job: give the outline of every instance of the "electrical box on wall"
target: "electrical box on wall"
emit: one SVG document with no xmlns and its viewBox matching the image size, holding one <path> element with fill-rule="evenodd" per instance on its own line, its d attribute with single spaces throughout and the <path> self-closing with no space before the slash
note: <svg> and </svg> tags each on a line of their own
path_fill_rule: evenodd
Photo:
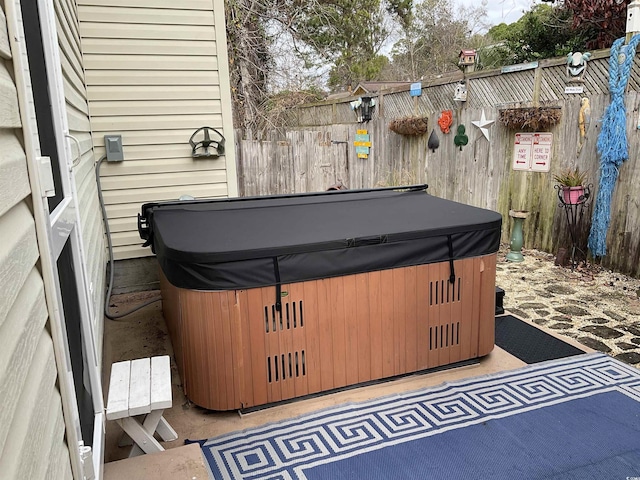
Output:
<svg viewBox="0 0 640 480">
<path fill-rule="evenodd" d="M 122 135 L 105 135 L 104 139 L 107 162 L 118 161 L 123 161 L 124 159 L 122 140 Z"/>
</svg>

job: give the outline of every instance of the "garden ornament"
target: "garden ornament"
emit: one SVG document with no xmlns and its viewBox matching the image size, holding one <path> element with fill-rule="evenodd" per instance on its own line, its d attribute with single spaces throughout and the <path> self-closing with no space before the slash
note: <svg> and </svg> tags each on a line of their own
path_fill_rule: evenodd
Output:
<svg viewBox="0 0 640 480">
<path fill-rule="evenodd" d="M 452 124 L 453 120 L 453 114 L 452 110 L 443 110 L 437 122 L 440 127 L 441 131 L 446 134 L 450 133 L 450 128 Z"/>
<path fill-rule="evenodd" d="M 479 128 L 484 137 L 489 141 L 489 128 L 496 120 L 487 120 L 484 109 L 483 108 L 480 120 L 472 121 L 472 124 Z"/>
<path fill-rule="evenodd" d="M 578 142 L 578 148 L 577 155 L 579 155 L 585 140 L 586 136 L 591 120 L 591 112 L 589 99 L 586 97 L 581 98 L 581 107 L 579 113 L 579 124 L 580 136 Z"/>
<path fill-rule="evenodd" d="M 433 129 L 429 137 L 428 142 L 428 147 L 433 153 L 439 146 L 439 139 L 435 131 L 435 129 Z"/>
<path fill-rule="evenodd" d="M 587 61 L 591 58 L 592 54 L 588 52 L 584 53 L 578 52 L 568 54 L 567 59 L 567 70 L 568 82 L 583 82 L 582 78 L 586 70 L 587 66 Z"/>
<path fill-rule="evenodd" d="M 468 138 L 466 134 L 465 136 L 465 126 L 461 124 L 457 128 L 457 134 L 454 138 L 454 144 L 460 148 L 460 151 L 462 151 L 462 146 L 467 145 L 468 141 Z"/>
<path fill-rule="evenodd" d="M 579 121 L 580 135 L 583 140 L 585 136 L 591 121 L 591 112 L 589 99 L 586 97 L 581 98 L 581 107 L 579 113 Z"/>
</svg>

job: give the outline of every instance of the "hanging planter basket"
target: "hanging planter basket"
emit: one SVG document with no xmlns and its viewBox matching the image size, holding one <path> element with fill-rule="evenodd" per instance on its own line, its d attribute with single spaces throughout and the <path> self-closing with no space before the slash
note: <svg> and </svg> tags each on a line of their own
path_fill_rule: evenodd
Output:
<svg viewBox="0 0 640 480">
<path fill-rule="evenodd" d="M 428 117 L 413 116 L 409 116 L 392 120 L 389 124 L 389 129 L 395 133 L 408 136 L 416 136 L 425 134 L 428 130 Z"/>
<path fill-rule="evenodd" d="M 562 112 L 561 107 L 539 107 L 517 108 L 503 109 L 499 111 L 499 122 L 509 129 L 527 129 L 535 131 L 546 130 L 550 127 L 559 123 L 562 116 Z"/>
</svg>

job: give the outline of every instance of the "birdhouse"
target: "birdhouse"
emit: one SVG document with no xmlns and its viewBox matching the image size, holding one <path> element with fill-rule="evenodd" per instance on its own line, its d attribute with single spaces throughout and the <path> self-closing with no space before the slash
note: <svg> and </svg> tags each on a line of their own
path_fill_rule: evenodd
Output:
<svg viewBox="0 0 640 480">
<path fill-rule="evenodd" d="M 453 100 L 456 101 L 463 102 L 467 100 L 467 91 L 466 82 L 463 80 L 457 83 L 455 87 Z"/>
<path fill-rule="evenodd" d="M 631 35 L 640 32 L 640 1 L 634 0 L 627 6 L 627 14 L 626 33 Z M 627 42 L 631 39 L 627 38 Z"/>
<path fill-rule="evenodd" d="M 459 61 L 458 65 L 463 66 L 471 66 L 475 65 L 476 59 L 476 49 L 464 49 L 460 51 L 459 57 Z"/>
</svg>

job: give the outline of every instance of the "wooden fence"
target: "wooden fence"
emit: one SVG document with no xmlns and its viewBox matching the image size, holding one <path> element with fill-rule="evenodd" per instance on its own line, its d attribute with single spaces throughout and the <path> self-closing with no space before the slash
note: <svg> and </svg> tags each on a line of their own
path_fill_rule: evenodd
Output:
<svg viewBox="0 0 640 480">
<path fill-rule="evenodd" d="M 453 101 L 455 84 L 464 77 L 459 73 L 423 85 L 421 97 L 411 97 L 407 88 L 378 94 L 373 120 L 360 125 L 346 100 L 303 106 L 291 111 L 289 124 L 262 141 L 242 140 L 242 132 L 236 134 L 239 177 L 241 196 L 318 191 L 340 182 L 351 189 L 427 182 L 430 194 L 500 212 L 504 218 L 502 240 L 509 243 L 512 223 L 508 210 L 526 210 L 531 213 L 524 223 L 525 248 L 534 248 L 554 253 L 561 247 L 570 245 L 567 222 L 554 188 L 553 175 L 565 168 L 577 166 L 588 173 L 594 199 L 597 191 L 599 164 L 596 145 L 604 112 L 609 103 L 608 84 L 608 51 L 595 51 L 585 74 L 582 94 L 566 94 L 565 59 L 542 61 L 538 67 L 513 73 L 483 72 L 467 75 L 468 100 L 463 105 Z M 626 96 L 629 160 L 622 165 L 613 197 L 607 254 L 601 264 L 618 271 L 640 277 L 640 133 L 638 128 L 640 105 L 640 63 L 636 57 Z M 544 105 L 561 107 L 562 121 L 547 130 L 553 134 L 550 173 L 540 173 L 512 170 L 515 130 L 507 128 L 497 121 L 500 109 Z M 393 119 L 411 115 L 429 117 L 429 133 L 416 137 L 400 136 L 389 130 L 388 123 Z M 580 136 L 578 124 L 580 102 L 583 95 L 591 100 L 591 120 L 583 146 L 578 148 Z M 354 143 L 358 129 L 367 129 L 372 143 L 368 159 L 357 158 Z M 578 245 L 585 250 L 593 206 L 592 200 L 585 209 L 578 231 Z M 453 109 L 453 125 L 449 134 L 443 134 L 436 123 L 441 110 Z M 489 142 L 472 122 L 479 120 L 483 111 L 488 119 L 497 120 L 489 129 Z M 456 126 L 465 125 L 469 143 L 461 149 L 454 145 Z M 434 151 L 428 150 L 427 141 L 432 128 L 437 132 L 441 145 Z"/>
</svg>

